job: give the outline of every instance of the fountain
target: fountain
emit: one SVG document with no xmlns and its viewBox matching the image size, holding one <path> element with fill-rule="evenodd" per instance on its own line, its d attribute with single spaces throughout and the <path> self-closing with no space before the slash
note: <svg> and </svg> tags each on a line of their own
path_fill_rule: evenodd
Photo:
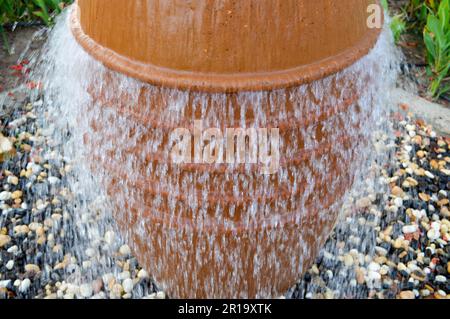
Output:
<svg viewBox="0 0 450 319">
<path fill-rule="evenodd" d="M 72 36 L 63 23 L 59 23 L 46 48 L 50 60 L 43 73 L 54 81 L 45 84 L 49 100 L 53 100 L 60 127 L 71 126 L 71 152 L 87 162 L 86 172 L 92 172 L 100 190 L 105 189 L 110 201 L 113 214 L 123 236 L 141 262 L 171 297 L 211 298 L 228 297 L 274 297 L 287 291 L 310 265 L 337 221 L 343 202 L 364 171 L 367 160 L 373 156 L 372 141 L 373 133 L 384 120 L 383 98 L 378 94 L 394 81 L 387 75 L 390 63 L 384 52 L 390 44 L 386 36 L 380 36 L 380 29 L 369 29 L 367 9 L 375 0 L 307 1 L 297 0 L 231 1 L 178 1 L 140 0 L 124 2 L 119 0 L 79 0 L 71 9 L 69 20 Z M 264 161 L 237 161 L 225 163 L 215 151 L 216 161 L 207 165 L 196 157 L 191 162 L 175 163 L 171 156 L 175 142 L 172 133 L 179 129 L 205 137 L 198 125 L 200 120 L 203 128 L 216 128 L 214 138 L 228 129 L 242 128 L 243 142 L 251 141 L 251 129 L 277 129 L 279 140 L 265 149 L 273 160 L 278 145 L 280 158 L 268 173 L 264 171 Z M 211 141 L 205 145 L 191 144 L 193 153 L 219 149 Z M 231 145 L 239 144 L 239 134 L 234 131 Z"/>
</svg>

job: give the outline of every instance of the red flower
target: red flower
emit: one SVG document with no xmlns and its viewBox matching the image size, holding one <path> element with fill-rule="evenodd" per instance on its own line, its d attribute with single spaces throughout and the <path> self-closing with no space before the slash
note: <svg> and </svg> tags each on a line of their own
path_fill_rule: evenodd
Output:
<svg viewBox="0 0 450 319">
<path fill-rule="evenodd" d="M 24 68 L 23 65 L 19 64 L 15 65 L 10 66 L 10 69 L 18 72 L 22 72 L 23 68 Z"/>
</svg>

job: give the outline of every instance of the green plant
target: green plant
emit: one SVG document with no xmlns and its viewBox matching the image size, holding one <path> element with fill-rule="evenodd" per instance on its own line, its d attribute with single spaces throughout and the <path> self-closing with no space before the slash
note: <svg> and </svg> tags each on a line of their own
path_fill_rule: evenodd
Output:
<svg viewBox="0 0 450 319">
<path fill-rule="evenodd" d="M 407 28 L 404 15 L 402 14 L 398 14 L 392 18 L 390 26 L 395 42 L 398 43 L 400 39 L 400 36 L 405 32 Z"/>
<path fill-rule="evenodd" d="M 52 16 L 50 13 L 52 12 L 57 14 L 60 13 L 62 8 L 65 3 L 69 2 L 70 1 L 54 0 L 32 0 L 35 5 L 37 10 L 36 10 L 31 13 L 35 16 L 40 18 L 48 25 L 52 23 Z"/>
<path fill-rule="evenodd" d="M 396 15 L 392 18 L 390 25 L 390 28 L 392 32 L 392 33 L 396 44 L 400 40 L 400 36 L 406 31 L 407 27 L 406 26 L 405 15 L 406 14 L 403 13 Z M 381 0 L 381 4 L 383 8 L 386 12 L 389 12 L 389 7 L 388 0 Z"/>
<path fill-rule="evenodd" d="M 450 84 L 445 83 L 448 79 L 450 68 L 450 0 L 442 0 L 438 8 L 436 13 L 430 11 L 427 18 L 427 22 L 424 31 L 424 40 L 427 51 L 427 59 L 429 64 L 428 73 L 432 79 L 429 89 L 429 92 L 432 97 L 437 99 L 442 95 L 450 90 Z"/>
<path fill-rule="evenodd" d="M 429 11 L 436 13 L 440 0 L 410 0 L 404 10 L 410 23 L 410 30 L 420 30 L 419 33 L 423 30 L 426 24 Z"/>
</svg>

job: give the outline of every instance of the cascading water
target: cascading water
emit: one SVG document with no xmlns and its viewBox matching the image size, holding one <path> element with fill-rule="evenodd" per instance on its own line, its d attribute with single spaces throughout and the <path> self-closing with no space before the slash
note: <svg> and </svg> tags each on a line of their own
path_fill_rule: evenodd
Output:
<svg viewBox="0 0 450 319">
<path fill-rule="evenodd" d="M 181 213 L 193 214 L 196 227 L 208 230 L 209 245 L 195 247 L 201 256 L 212 262 L 224 263 L 224 273 L 220 274 L 230 282 L 230 287 L 217 287 L 214 282 L 202 282 L 207 297 L 221 295 L 220 289 L 232 291 L 234 297 L 248 297 L 249 291 L 233 291 L 241 278 L 235 272 L 241 262 L 223 254 L 215 245 L 221 241 L 220 234 L 211 228 L 211 221 L 233 233 L 237 231 L 234 213 L 242 209 L 241 215 L 248 216 L 241 226 L 260 228 L 249 241 L 279 246 L 292 241 L 270 230 L 287 221 L 304 225 L 304 232 L 296 234 L 294 247 L 302 250 L 301 256 L 314 256 L 335 224 L 335 212 L 340 211 L 341 221 L 352 213 L 355 202 L 371 188 L 384 195 L 386 188 L 379 170 L 390 156 L 389 91 L 395 84 L 398 72 L 399 58 L 388 31 L 384 31 L 371 53 L 346 70 L 321 80 L 292 89 L 273 92 L 244 92 L 232 94 L 241 109 L 234 109 L 227 101 L 227 95 L 163 89 L 146 84 L 107 69 L 91 57 L 78 45 L 68 27 L 66 11 L 58 20 L 41 55 L 33 76 L 43 82 L 43 104 L 40 108 L 42 126 L 47 128 L 43 134 L 49 142 L 42 154 L 45 159 L 71 165 L 64 182 L 71 199 L 62 207 L 74 219 L 62 240 L 72 265 L 67 281 L 78 286 L 92 282 L 103 275 L 116 271 L 113 257 L 122 240 L 112 235 L 120 233 L 134 251 L 138 251 L 138 237 L 150 247 L 148 256 L 136 256 L 144 264 L 154 264 L 154 269 L 147 269 L 157 282 L 159 273 L 170 266 L 167 259 L 153 257 L 151 251 L 162 250 L 167 256 L 172 251 L 182 251 L 196 245 L 190 233 L 174 226 L 182 222 Z M 150 165 L 146 152 L 157 153 L 167 162 L 170 152 L 167 133 L 185 123 L 185 127 L 191 127 L 195 119 L 202 119 L 204 127 L 223 127 L 223 114 L 235 119 L 234 127 L 270 127 L 293 120 L 305 124 L 286 134 L 280 145 L 281 167 L 277 174 L 258 177 L 257 186 L 247 179 L 232 174 L 238 165 L 230 165 L 225 168 L 226 179 L 214 179 L 209 170 L 199 172 L 192 181 L 181 174 L 173 174 L 171 165 Z M 261 256 L 262 252 L 256 252 L 251 262 L 254 273 L 245 273 L 254 283 L 257 297 L 267 297 L 284 292 L 258 286 L 257 269 L 265 263 L 272 264 L 273 275 L 283 279 L 284 265 L 290 263 L 299 277 L 308 265 L 297 259 L 298 253 L 284 251 L 283 264 L 279 260 L 280 256 Z M 219 192 L 230 184 L 238 186 L 228 196 L 246 199 L 246 205 L 228 203 L 226 214 L 221 209 Z M 289 185 L 288 192 L 298 196 L 276 199 L 274 204 L 265 206 L 258 201 L 261 197 L 273 195 L 278 191 L 276 185 Z M 166 236 L 153 238 L 151 223 L 163 219 L 170 229 Z M 181 254 L 172 262 L 183 271 L 200 272 L 203 265 L 187 265 Z M 357 230 L 367 253 L 373 251 L 372 237 L 364 235 L 364 226 L 349 225 Z M 162 194 L 148 201 L 137 185 L 153 179 L 154 185 L 146 185 L 146 189 Z M 209 196 L 217 198 L 218 206 L 202 207 L 195 206 Z M 336 201 L 325 198 L 313 185 L 320 185 L 336 196 Z M 283 159 L 297 158 L 297 164 L 283 167 Z M 242 172 L 249 177 L 253 174 L 252 165 L 245 165 Z M 267 119 L 263 107 L 271 107 L 270 113 L 276 114 L 273 119 Z M 163 282 L 161 287 L 178 291 L 171 282 Z M 132 297 L 138 298 L 150 292 L 134 290 Z M 110 297 L 120 297 L 121 292 L 110 289 Z M 162 90 L 166 98 L 163 103 L 154 103 L 161 95 Z M 183 285 L 196 287 L 199 283 L 188 282 L 189 274 Z M 307 214 L 311 208 L 319 212 L 315 217 Z M 87 270 L 81 266 L 86 260 L 92 264 Z M 181 197 L 187 210 L 176 204 Z M 165 205 L 169 207 L 170 216 L 163 215 Z M 328 106 L 325 117 L 319 106 Z M 342 175 L 330 175 L 333 170 L 342 171 Z M 139 114 L 152 122 L 139 121 Z M 235 191 L 246 187 L 246 194 Z M 64 261 L 48 260 L 55 265 Z M 155 123 L 165 126 L 154 129 Z M 118 219 L 123 227 L 115 226 Z M 148 218 L 148 209 L 154 215 Z M 108 105 L 112 100 L 117 105 Z M 147 152 L 135 151 L 142 148 Z"/>
</svg>

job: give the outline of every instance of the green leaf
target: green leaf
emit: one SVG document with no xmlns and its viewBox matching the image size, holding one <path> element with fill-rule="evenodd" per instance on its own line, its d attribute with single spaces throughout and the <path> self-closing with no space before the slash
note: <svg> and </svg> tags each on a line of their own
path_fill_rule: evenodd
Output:
<svg viewBox="0 0 450 319">
<path fill-rule="evenodd" d="M 429 62 L 433 62 L 436 58 L 436 52 L 435 45 L 433 39 L 430 35 L 429 33 L 425 32 L 424 35 L 424 40 L 427 51 L 433 60 Z"/>
</svg>

